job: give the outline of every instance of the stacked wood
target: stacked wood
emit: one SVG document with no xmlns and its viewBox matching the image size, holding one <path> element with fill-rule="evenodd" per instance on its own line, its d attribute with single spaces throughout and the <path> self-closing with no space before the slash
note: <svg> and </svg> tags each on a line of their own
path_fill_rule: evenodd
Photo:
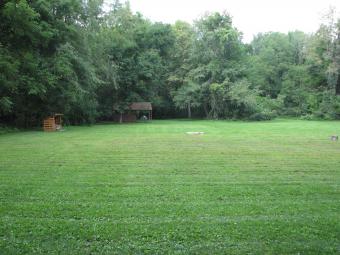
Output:
<svg viewBox="0 0 340 255">
<path fill-rule="evenodd" d="M 49 132 L 62 130 L 62 118 L 63 114 L 59 114 L 57 113 L 52 116 L 48 117 L 47 118 L 43 120 L 43 127 L 44 131 Z"/>
<path fill-rule="evenodd" d="M 54 117 L 51 117 L 44 119 L 43 123 L 43 127 L 44 131 L 49 132 L 56 131 L 55 117 L 54 119 Z"/>
</svg>

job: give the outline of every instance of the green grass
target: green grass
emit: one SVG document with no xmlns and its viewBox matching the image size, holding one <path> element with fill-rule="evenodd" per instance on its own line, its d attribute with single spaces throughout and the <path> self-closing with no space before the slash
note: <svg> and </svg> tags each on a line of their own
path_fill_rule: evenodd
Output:
<svg viewBox="0 0 340 255">
<path fill-rule="evenodd" d="M 97 254 L 328 254 L 340 254 L 340 142 L 330 142 L 329 135 L 340 134 L 340 122 L 287 120 L 279 120 L 267 122 L 191 121 L 177 121 L 173 120 L 121 125 L 98 125 L 90 127 L 68 127 L 65 132 L 49 133 L 37 132 L 23 132 L 0 135 L 0 254 Z M 204 135 L 198 136 L 186 135 L 186 131 L 205 131 Z"/>
</svg>

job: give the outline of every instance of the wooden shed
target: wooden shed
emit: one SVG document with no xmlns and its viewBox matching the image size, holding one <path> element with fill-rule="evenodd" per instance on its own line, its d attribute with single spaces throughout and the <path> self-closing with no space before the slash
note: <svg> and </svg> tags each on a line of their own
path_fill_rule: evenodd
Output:
<svg viewBox="0 0 340 255">
<path fill-rule="evenodd" d="M 147 119 L 152 120 L 152 106 L 151 102 L 133 102 L 135 103 L 131 103 L 129 107 L 129 110 L 133 111 L 137 111 L 137 112 L 141 111 L 145 111 L 148 112 L 149 118 Z"/>
<path fill-rule="evenodd" d="M 114 117 L 114 121 L 122 123 L 123 122 L 136 122 L 139 117 L 142 117 L 139 115 L 144 115 L 145 114 L 149 115 L 144 119 L 152 120 L 152 106 L 151 102 L 134 102 L 130 104 L 129 104 L 124 113 L 115 114 L 113 117 Z"/>
<path fill-rule="evenodd" d="M 57 131 L 62 129 L 62 118 L 63 114 L 58 114 L 60 113 L 56 114 L 55 114 L 44 119 L 43 124 L 43 128 L 45 132 L 50 132 Z"/>
</svg>

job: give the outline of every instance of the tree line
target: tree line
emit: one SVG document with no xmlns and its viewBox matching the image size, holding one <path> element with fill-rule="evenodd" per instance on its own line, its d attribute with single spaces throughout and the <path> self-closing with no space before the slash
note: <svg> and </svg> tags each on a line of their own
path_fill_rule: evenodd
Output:
<svg viewBox="0 0 340 255">
<path fill-rule="evenodd" d="M 104 0 L 6 0 L 0 2 L 0 122 L 20 127 L 39 126 L 43 118 L 53 113 L 64 113 L 68 123 L 74 124 L 91 123 L 102 120 L 111 120 L 114 114 L 125 111 L 130 102 L 147 101 L 153 102 L 155 118 L 195 117 L 214 119 L 231 119 L 267 120 L 279 116 L 292 116 L 306 118 L 340 119 L 340 22 L 333 11 L 315 33 L 308 34 L 297 30 L 286 34 L 277 32 L 259 33 L 250 44 L 242 43 L 242 33 L 233 25 L 231 16 L 227 13 L 212 13 L 204 15 L 192 24 L 180 21 L 172 25 L 148 20 L 139 13 L 132 13 L 128 2 L 114 1 L 111 6 L 104 8 Z"/>
</svg>

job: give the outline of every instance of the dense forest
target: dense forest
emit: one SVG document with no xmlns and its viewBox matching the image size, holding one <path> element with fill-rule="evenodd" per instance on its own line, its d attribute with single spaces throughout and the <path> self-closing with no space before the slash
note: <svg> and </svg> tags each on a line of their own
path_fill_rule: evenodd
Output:
<svg viewBox="0 0 340 255">
<path fill-rule="evenodd" d="M 71 124 L 91 123 L 103 120 L 111 120 L 114 114 L 125 111 L 130 102 L 149 101 L 153 103 L 155 118 L 195 117 L 199 118 L 265 120 L 280 116 L 291 116 L 309 119 L 340 119 L 340 22 L 333 11 L 314 34 L 295 31 L 286 34 L 275 32 L 259 34 L 248 44 L 242 42 L 242 33 L 233 25 L 231 16 L 227 13 L 208 13 L 191 24 L 179 21 L 172 25 L 149 21 L 139 13 L 132 13 L 128 2 L 114 1 L 110 7 L 104 5 L 103 0 L 0 0 L 0 122 L 19 127 L 39 126 L 44 117 L 55 112 L 64 113 L 67 122 Z"/>
</svg>

